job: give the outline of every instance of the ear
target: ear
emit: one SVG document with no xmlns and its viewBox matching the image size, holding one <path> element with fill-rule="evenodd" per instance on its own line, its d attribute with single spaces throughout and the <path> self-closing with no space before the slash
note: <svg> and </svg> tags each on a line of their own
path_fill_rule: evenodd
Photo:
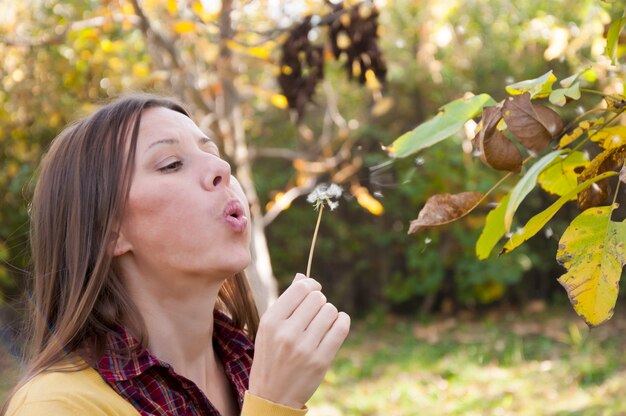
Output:
<svg viewBox="0 0 626 416">
<path fill-rule="evenodd" d="M 114 240 L 113 255 L 115 257 L 117 257 L 132 251 L 132 246 L 130 242 L 125 238 L 124 234 L 120 231 L 119 233 L 114 233 L 115 242 Z"/>
</svg>

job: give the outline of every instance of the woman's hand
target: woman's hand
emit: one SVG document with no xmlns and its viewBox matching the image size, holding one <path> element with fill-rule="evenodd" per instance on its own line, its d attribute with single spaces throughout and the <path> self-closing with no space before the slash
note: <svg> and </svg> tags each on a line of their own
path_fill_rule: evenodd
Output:
<svg viewBox="0 0 626 416">
<path fill-rule="evenodd" d="M 349 332 L 350 318 L 346 313 L 338 311 L 335 306 L 327 302 L 318 282 L 301 274 L 297 274 L 292 284 L 262 316 L 255 344 L 255 354 L 250 376 L 249 389 L 251 394 L 273 402 L 296 408 L 302 408 L 317 389 L 336 354 Z"/>
</svg>

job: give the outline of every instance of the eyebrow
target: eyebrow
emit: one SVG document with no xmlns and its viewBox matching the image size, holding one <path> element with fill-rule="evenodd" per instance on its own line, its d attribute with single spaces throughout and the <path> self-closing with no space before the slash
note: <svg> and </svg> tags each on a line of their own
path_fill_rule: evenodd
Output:
<svg viewBox="0 0 626 416">
<path fill-rule="evenodd" d="M 177 139 L 171 138 L 166 138 L 168 139 L 164 139 L 158 140 L 150 144 L 146 150 L 146 151 L 157 145 L 162 144 L 176 144 L 181 142 Z M 199 137 L 198 142 L 201 146 L 202 145 L 209 143 L 214 143 L 214 141 L 207 137 L 204 136 L 200 138 Z"/>
</svg>

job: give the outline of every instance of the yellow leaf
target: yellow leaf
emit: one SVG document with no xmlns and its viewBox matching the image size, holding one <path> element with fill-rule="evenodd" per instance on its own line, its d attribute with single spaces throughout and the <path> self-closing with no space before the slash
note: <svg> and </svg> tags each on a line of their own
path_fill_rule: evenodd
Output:
<svg viewBox="0 0 626 416">
<path fill-rule="evenodd" d="M 112 51 L 113 49 L 113 44 L 110 39 L 105 39 L 107 38 L 100 40 L 100 47 L 103 52 L 108 53 Z"/>
<path fill-rule="evenodd" d="M 281 211 L 287 210 L 291 205 L 289 201 L 283 200 L 283 198 L 285 194 L 284 192 L 278 192 L 275 196 L 273 200 L 269 201 L 266 205 L 266 211 L 268 211 L 275 205 L 279 207 Z"/>
<path fill-rule="evenodd" d="M 175 23 L 174 28 L 175 32 L 180 33 L 178 34 L 183 34 L 191 32 L 194 32 L 196 29 L 194 22 L 186 20 L 182 20 Z"/>
<path fill-rule="evenodd" d="M 611 318 L 618 294 L 619 282 L 626 259 L 626 222 L 615 222 L 610 220 L 611 214 L 615 206 L 589 208 L 572 221 L 570 225 L 561 238 L 557 255 L 557 261 L 569 271 L 559 278 L 559 282 L 563 285 L 576 312 L 591 326 L 597 326 Z"/>
<path fill-rule="evenodd" d="M 161 0 L 144 0 L 143 3 L 143 8 L 146 10 L 150 11 L 154 11 L 158 6 L 161 2 Z"/>
<path fill-rule="evenodd" d="M 543 98 L 548 96 L 552 90 L 552 85 L 557 79 L 551 70 L 540 77 L 534 79 L 526 80 L 506 86 L 505 88 L 508 93 L 512 95 L 519 95 L 528 92 L 532 98 Z"/>
<path fill-rule="evenodd" d="M 135 15 L 135 10 L 132 4 L 130 3 L 125 3 L 122 8 L 122 14 L 127 15 Z"/>
<path fill-rule="evenodd" d="M 384 212 L 384 208 L 380 202 L 373 197 L 365 187 L 359 186 L 354 186 L 351 190 L 357 200 L 358 204 L 367 210 L 372 214 L 378 216 L 382 215 Z"/>
<path fill-rule="evenodd" d="M 361 74 L 361 66 L 358 60 L 354 60 L 352 64 L 352 73 L 354 77 L 359 77 Z"/>
<path fill-rule="evenodd" d="M 626 144 L 626 126 L 613 126 L 615 127 L 610 127 L 600 130 L 594 134 L 590 135 L 590 139 L 595 142 L 598 142 L 601 147 L 607 150 L 619 147 Z"/>
<path fill-rule="evenodd" d="M 134 75 L 140 77 L 146 77 L 151 73 L 147 64 L 142 62 L 138 62 L 140 63 L 135 63 L 132 68 L 133 72 Z"/>
<path fill-rule="evenodd" d="M 247 53 L 250 55 L 266 61 L 269 60 L 270 54 L 269 45 L 265 45 L 267 46 L 259 47 L 251 47 L 247 49 Z"/>
<path fill-rule="evenodd" d="M 369 69 L 365 71 L 366 84 L 367 88 L 371 90 L 376 91 L 380 90 L 382 87 L 381 83 L 378 80 L 373 70 Z"/>
<path fill-rule="evenodd" d="M 197 1 L 195 1 L 192 5 L 192 9 L 196 15 L 201 16 L 204 10 L 202 3 L 203 2 Z"/>
<path fill-rule="evenodd" d="M 604 118 L 598 118 L 600 119 L 585 120 L 581 121 L 578 125 L 573 131 L 568 134 L 562 136 L 559 143 L 559 148 L 563 148 L 567 146 L 575 141 L 591 128 L 604 122 Z"/>
<path fill-rule="evenodd" d="M 116 57 L 112 57 L 108 59 L 108 65 L 110 69 L 114 72 L 121 72 L 124 67 L 124 63 L 120 58 Z"/>
<path fill-rule="evenodd" d="M 288 101 L 287 99 L 284 95 L 280 94 L 272 94 L 270 101 L 275 107 L 282 109 L 286 109 L 288 106 Z"/>
<path fill-rule="evenodd" d="M 178 11 L 178 7 L 177 2 L 176 0 L 167 0 L 166 4 L 166 8 L 170 15 L 172 16 L 176 15 Z"/>
<path fill-rule="evenodd" d="M 570 153 L 564 158 L 559 159 L 541 172 L 538 178 L 538 182 L 542 188 L 546 191 L 559 196 L 563 196 L 567 194 L 572 190 L 578 186 L 578 172 L 581 172 L 588 166 L 589 162 L 587 154 L 579 151 L 575 151 Z M 576 194 L 571 198 L 576 200 Z"/>
</svg>

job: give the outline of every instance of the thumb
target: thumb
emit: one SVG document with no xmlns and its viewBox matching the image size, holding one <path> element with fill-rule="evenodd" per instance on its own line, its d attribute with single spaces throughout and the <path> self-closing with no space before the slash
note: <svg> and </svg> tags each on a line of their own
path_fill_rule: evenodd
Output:
<svg viewBox="0 0 626 416">
<path fill-rule="evenodd" d="M 305 279 L 306 277 L 305 275 L 301 273 L 297 273 L 294 278 L 293 282 L 296 282 L 300 280 Z"/>
</svg>

